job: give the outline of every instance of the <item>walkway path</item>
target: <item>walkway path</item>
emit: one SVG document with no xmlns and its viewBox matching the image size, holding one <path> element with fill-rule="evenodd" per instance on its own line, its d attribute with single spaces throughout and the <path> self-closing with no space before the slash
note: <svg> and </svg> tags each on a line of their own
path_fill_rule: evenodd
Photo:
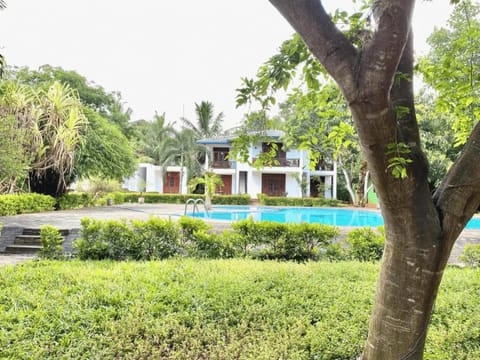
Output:
<svg viewBox="0 0 480 360">
<path fill-rule="evenodd" d="M 80 221 L 82 218 L 89 217 L 97 219 L 131 219 L 146 220 L 151 216 L 158 216 L 164 218 L 171 218 L 175 219 L 183 215 L 184 209 L 184 205 L 174 204 L 123 204 L 121 205 L 109 206 L 81 209 L 18 215 L 12 216 L 0 217 L 0 222 L 5 227 L 38 228 L 43 225 L 49 224 L 61 228 L 71 229 L 80 228 Z M 457 241 L 452 252 L 450 259 L 450 263 L 459 263 L 458 258 L 467 243 L 480 243 L 480 230 L 464 230 Z M 0 265 L 12 263 L 13 264 L 30 259 L 31 257 L 23 255 L 8 255 L 0 254 Z M 222 229 L 229 228 L 229 222 L 221 221 L 209 221 L 215 228 Z"/>
</svg>

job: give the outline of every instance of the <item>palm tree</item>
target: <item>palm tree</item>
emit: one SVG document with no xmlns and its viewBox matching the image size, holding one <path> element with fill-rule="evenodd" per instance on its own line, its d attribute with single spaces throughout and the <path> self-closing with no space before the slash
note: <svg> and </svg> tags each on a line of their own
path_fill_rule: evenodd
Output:
<svg viewBox="0 0 480 360">
<path fill-rule="evenodd" d="M 141 154 L 149 159 L 147 160 L 157 165 L 161 165 L 165 150 L 164 150 L 171 138 L 176 134 L 172 123 L 167 123 L 166 120 L 165 114 L 160 115 L 156 113 L 152 122 L 145 122 L 140 125 L 139 135 L 139 146 Z"/>
<path fill-rule="evenodd" d="M 199 138 L 213 137 L 219 135 L 222 130 L 222 122 L 224 118 L 223 112 L 221 112 L 216 116 L 214 116 L 214 107 L 212 103 L 207 101 L 203 101 L 199 104 L 195 103 L 195 112 L 197 117 L 196 124 L 185 118 L 181 118 L 182 121 L 185 127 L 193 130 Z"/>
<path fill-rule="evenodd" d="M 173 136 L 163 143 L 162 155 L 160 159 L 160 164 L 164 168 L 170 165 L 179 165 L 181 168 L 181 183 L 183 184 L 184 175 L 183 172 L 183 168 L 186 167 L 188 172 L 188 180 L 193 177 L 200 175 L 201 171 L 201 165 L 199 159 L 199 154 L 203 154 L 205 150 L 203 146 L 196 144 L 196 135 L 192 129 L 183 129 L 180 131 L 175 131 Z"/>
<path fill-rule="evenodd" d="M 190 129 L 195 133 L 195 140 L 198 140 L 202 138 L 208 138 L 220 135 L 222 131 L 222 122 L 224 118 L 223 112 L 220 112 L 216 117 L 214 114 L 214 107 L 212 103 L 207 101 L 203 101 L 199 104 L 195 103 L 196 123 L 194 123 L 185 118 L 181 118 L 182 121 L 185 128 Z M 199 160 L 201 164 L 205 164 L 205 159 L 207 155 L 207 148 L 203 146 L 203 151 L 199 155 Z"/>
</svg>

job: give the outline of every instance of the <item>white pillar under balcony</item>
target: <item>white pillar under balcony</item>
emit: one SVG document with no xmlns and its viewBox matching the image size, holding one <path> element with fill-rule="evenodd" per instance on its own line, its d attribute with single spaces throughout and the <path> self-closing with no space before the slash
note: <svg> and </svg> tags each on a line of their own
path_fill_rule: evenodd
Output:
<svg viewBox="0 0 480 360">
<path fill-rule="evenodd" d="M 337 199 L 337 165 L 336 161 L 334 161 L 333 166 L 334 173 L 333 176 L 333 191 L 332 195 L 334 199 Z"/>
<path fill-rule="evenodd" d="M 212 148 L 209 146 L 208 145 L 205 157 L 205 170 L 208 170 L 210 167 L 209 161 L 210 155 L 211 151 L 212 153 Z"/>
</svg>

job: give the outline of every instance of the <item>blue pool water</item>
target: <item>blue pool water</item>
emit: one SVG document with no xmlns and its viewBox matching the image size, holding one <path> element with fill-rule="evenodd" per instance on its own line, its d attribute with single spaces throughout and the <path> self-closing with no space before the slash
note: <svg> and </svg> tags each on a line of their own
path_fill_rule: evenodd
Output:
<svg viewBox="0 0 480 360">
<path fill-rule="evenodd" d="M 336 208 L 320 208 L 270 207 L 232 206 L 214 206 L 207 216 L 204 212 L 195 212 L 194 217 L 205 218 L 216 220 L 228 220 L 233 221 L 246 219 L 251 216 L 256 221 L 270 221 L 282 223 L 299 223 L 303 222 L 314 223 L 319 223 L 337 226 L 345 226 L 360 227 L 369 226 L 374 227 L 383 225 L 383 219 L 379 211 Z M 473 218 L 467 225 L 466 229 L 480 229 L 480 218 Z M 191 212 L 186 215 L 192 216 Z"/>
</svg>

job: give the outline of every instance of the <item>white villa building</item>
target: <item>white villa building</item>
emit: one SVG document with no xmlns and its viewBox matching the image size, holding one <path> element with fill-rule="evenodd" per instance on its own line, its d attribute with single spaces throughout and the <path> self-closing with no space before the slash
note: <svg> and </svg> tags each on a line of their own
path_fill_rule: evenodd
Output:
<svg viewBox="0 0 480 360">
<path fill-rule="evenodd" d="M 259 194 L 265 194 L 271 196 L 299 197 L 306 196 L 332 198 L 336 198 L 337 190 L 337 171 L 335 162 L 319 161 L 314 170 L 310 170 L 310 163 L 307 151 L 296 149 L 284 150 L 281 141 L 283 131 L 269 130 L 266 134 L 270 142 L 261 142 L 249 147 L 249 157 L 248 162 L 233 161 L 228 159 L 229 152 L 232 147 L 232 141 L 236 136 L 224 136 L 196 141 L 208 148 L 209 154 L 204 168 L 221 176 L 224 187 L 217 189 L 217 193 L 226 195 L 235 194 L 249 194 L 252 199 L 257 199 Z M 278 147 L 276 158 L 278 165 L 258 169 L 251 165 L 261 153 L 269 151 L 271 143 L 276 143 Z"/>
<path fill-rule="evenodd" d="M 162 167 L 147 163 L 140 163 L 136 172 L 129 178 L 124 180 L 123 184 L 123 188 L 131 191 L 168 193 L 183 194 L 187 194 L 187 170 L 184 166 L 183 169 L 179 166 L 167 166 L 164 170 Z"/>
</svg>

